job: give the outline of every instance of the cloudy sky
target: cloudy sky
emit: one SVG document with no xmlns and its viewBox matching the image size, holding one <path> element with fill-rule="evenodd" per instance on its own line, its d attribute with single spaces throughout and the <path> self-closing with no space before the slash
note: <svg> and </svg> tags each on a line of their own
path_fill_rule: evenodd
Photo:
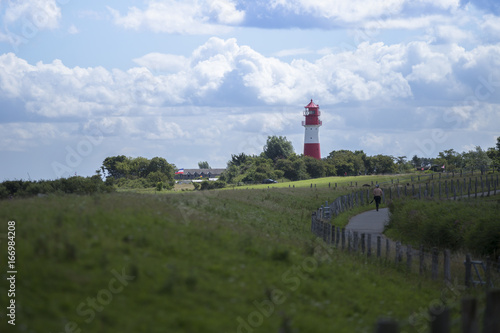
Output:
<svg viewBox="0 0 500 333">
<path fill-rule="evenodd" d="M 91 176 L 106 157 L 118 155 L 153 157 L 159 155 L 180 168 L 194 168 L 199 161 L 208 161 L 212 167 L 224 167 L 233 153 L 259 154 L 269 134 L 286 136 L 299 154 L 303 151 L 302 109 L 312 99 L 321 106 L 323 125 L 320 130 L 322 156 L 339 149 L 363 150 L 369 155 L 417 156 L 434 157 L 441 151 L 452 148 L 461 153 L 479 145 L 484 149 L 494 146 L 500 133 L 500 6 L 498 0 L 251 0 L 86 0 L 0 0 L 0 179 L 52 179 L 74 175 Z"/>
</svg>

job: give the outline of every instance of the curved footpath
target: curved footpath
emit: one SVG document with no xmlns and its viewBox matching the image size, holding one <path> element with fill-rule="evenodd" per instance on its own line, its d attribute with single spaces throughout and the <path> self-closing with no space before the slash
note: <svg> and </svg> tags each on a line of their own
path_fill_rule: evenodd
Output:
<svg viewBox="0 0 500 333">
<path fill-rule="evenodd" d="M 359 233 L 382 234 L 386 225 L 389 221 L 389 212 L 388 208 L 380 208 L 379 211 L 373 210 L 362 213 L 355 216 L 350 219 L 346 227 L 346 230 L 355 231 Z"/>
<path fill-rule="evenodd" d="M 368 234 L 372 234 L 372 242 L 378 235 L 382 236 L 385 227 L 389 221 L 389 212 L 388 208 L 380 208 L 379 211 L 373 210 L 362 213 L 355 216 L 350 219 L 346 227 L 346 231 L 348 231 Z M 485 192 L 483 193 L 478 193 L 477 197 L 486 196 L 489 192 Z M 500 190 L 495 191 L 491 190 L 489 194 L 500 194 Z M 471 195 L 471 201 L 476 195 Z M 467 198 L 467 196 L 463 196 L 460 198 Z M 455 198 L 450 198 L 448 199 L 452 200 Z"/>
<path fill-rule="evenodd" d="M 363 234 L 371 234 L 371 247 L 377 246 L 377 237 L 380 235 L 384 242 L 387 238 L 383 233 L 386 225 L 389 223 L 389 208 L 380 208 L 379 211 L 373 210 L 362 213 L 355 216 L 351 218 L 345 228 L 347 235 L 356 232 L 360 235 Z M 395 243 L 391 240 L 389 240 L 391 244 Z"/>
</svg>

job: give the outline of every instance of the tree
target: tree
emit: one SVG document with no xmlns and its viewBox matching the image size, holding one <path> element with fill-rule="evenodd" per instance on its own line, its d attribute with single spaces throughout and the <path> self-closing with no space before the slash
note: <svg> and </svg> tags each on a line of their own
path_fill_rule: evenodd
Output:
<svg viewBox="0 0 500 333">
<path fill-rule="evenodd" d="M 463 158 L 461 154 L 457 152 L 452 149 L 448 149 L 443 151 L 438 154 L 438 157 L 445 160 L 445 169 L 449 171 L 452 171 L 463 168 Z M 438 161 L 437 159 L 434 159 L 434 164 L 437 164 L 441 166 L 442 161 Z"/>
<path fill-rule="evenodd" d="M 112 177 L 116 179 L 118 179 L 127 176 L 124 172 L 123 163 L 127 161 L 127 157 L 123 155 L 118 155 L 120 156 L 108 157 L 103 161 L 103 164 L 101 168 L 105 176 L 107 172 L 107 177 Z"/>
<path fill-rule="evenodd" d="M 132 158 L 134 159 L 129 158 L 130 173 L 131 175 L 139 178 L 146 177 L 149 173 L 148 168 L 150 164 L 150 161 L 146 158 L 142 157 L 138 157 L 136 158 Z"/>
<path fill-rule="evenodd" d="M 346 175 L 344 174 L 353 175 L 357 175 L 361 173 L 365 168 L 365 164 L 363 161 L 362 154 L 358 153 L 354 153 L 348 150 L 340 150 L 336 151 L 332 151 L 326 159 L 327 162 L 335 167 L 337 175 Z"/>
<path fill-rule="evenodd" d="M 406 160 L 407 157 L 405 156 L 399 156 L 395 158 L 397 169 L 398 172 L 401 173 L 410 172 L 412 169 L 412 164 L 411 162 Z"/>
<path fill-rule="evenodd" d="M 488 156 L 492 161 L 492 165 L 493 164 L 498 167 L 499 165 L 500 167 L 500 137 L 498 137 L 497 140 L 496 147 L 488 148 L 487 152 L 486 152 Z"/>
<path fill-rule="evenodd" d="M 149 186 L 153 187 L 159 182 L 164 182 L 164 188 L 170 189 L 173 186 L 175 165 L 170 164 L 163 158 L 159 157 L 155 157 L 150 160 L 143 157 L 132 158 L 121 155 L 120 156 L 108 157 L 104 160 L 101 169 L 103 173 L 107 173 L 105 180 L 120 179 L 120 183 L 130 186 L 132 181 L 145 187 Z"/>
<path fill-rule="evenodd" d="M 171 175 L 173 180 L 173 178 L 175 167 L 174 165 L 168 163 L 166 159 L 159 157 L 153 157 L 149 163 L 147 170 L 148 170 L 148 174 L 153 172 L 157 172 L 157 171 L 167 175 Z"/>
<path fill-rule="evenodd" d="M 246 163 L 250 156 L 249 156 L 244 153 L 242 153 L 238 155 L 231 154 L 231 159 L 228 163 L 228 167 L 233 166 L 238 166 L 242 165 Z"/>
<path fill-rule="evenodd" d="M 480 146 L 476 146 L 475 150 L 471 150 L 462 154 L 464 162 L 465 167 L 472 170 L 477 169 L 481 170 L 481 173 L 484 173 L 488 168 L 492 161 L 488 156 L 486 152 L 482 150 Z"/>
<path fill-rule="evenodd" d="M 275 163 L 275 169 L 283 172 L 283 176 L 288 179 L 293 181 L 311 178 L 307 172 L 307 168 L 303 156 L 293 155 L 287 159 L 278 159 Z"/>
<path fill-rule="evenodd" d="M 414 167 L 418 169 L 428 167 L 432 164 L 432 160 L 431 158 L 419 157 L 416 155 L 414 155 L 411 162 Z"/>
<path fill-rule="evenodd" d="M 260 182 L 265 179 L 274 177 L 274 169 L 271 160 L 265 157 L 257 157 L 253 158 L 253 163 L 243 170 L 245 175 L 242 181 L 247 182 Z"/>
<path fill-rule="evenodd" d="M 394 163 L 394 157 L 380 154 L 375 156 L 370 157 L 371 164 L 373 169 L 371 171 L 372 173 L 379 174 L 388 174 L 396 172 L 396 166 Z"/>
<path fill-rule="evenodd" d="M 211 168 L 208 162 L 206 161 L 202 161 L 198 162 L 198 165 L 200 169 L 211 169 Z"/>
<path fill-rule="evenodd" d="M 421 158 L 420 158 L 416 155 L 415 154 L 412 158 L 411 162 L 414 167 L 417 168 L 418 168 L 422 166 L 422 162 Z"/>
<path fill-rule="evenodd" d="M 321 160 L 308 156 L 304 156 L 303 158 L 306 166 L 306 170 L 310 177 L 312 178 L 316 178 L 325 177 L 326 172 L 325 169 L 325 163 Z"/>
<path fill-rule="evenodd" d="M 287 137 L 278 136 L 280 137 L 274 136 L 268 136 L 266 144 L 263 149 L 263 155 L 268 158 L 274 161 L 278 159 L 287 158 L 294 154 L 293 144 L 285 138 Z"/>
</svg>

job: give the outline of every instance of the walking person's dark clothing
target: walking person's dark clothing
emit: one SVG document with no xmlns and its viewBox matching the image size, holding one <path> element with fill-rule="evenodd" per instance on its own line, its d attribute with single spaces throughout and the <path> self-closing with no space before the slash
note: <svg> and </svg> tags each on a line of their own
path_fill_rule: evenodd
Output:
<svg viewBox="0 0 500 333">
<path fill-rule="evenodd" d="M 378 183 L 373 191 L 374 199 L 374 200 L 376 204 L 376 208 L 377 212 L 379 210 L 379 206 L 381 202 L 381 200 L 383 193 L 382 188 L 381 190 L 379 186 Z"/>
</svg>

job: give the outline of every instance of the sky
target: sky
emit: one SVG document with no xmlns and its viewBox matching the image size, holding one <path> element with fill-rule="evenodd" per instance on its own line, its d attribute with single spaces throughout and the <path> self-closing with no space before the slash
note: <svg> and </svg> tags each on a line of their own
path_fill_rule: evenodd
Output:
<svg viewBox="0 0 500 333">
<path fill-rule="evenodd" d="M 442 151 L 452 149 L 458 152 L 494 147 L 500 134 L 500 3 L 496 0 L 265 0 L 108 0 L 0 0 L 0 180 L 25 179 L 35 180 L 94 175 L 106 157 L 121 155 L 151 158 L 159 155 L 180 168 L 196 168 L 199 161 L 207 161 L 212 168 L 225 167 L 233 153 L 260 154 L 268 136 L 284 136 L 291 141 L 297 154 L 303 154 L 304 129 L 302 125 L 304 106 L 312 100 L 320 106 L 323 125 L 320 129 L 321 154 L 324 158 L 333 150 L 362 150 L 369 155 L 436 157 Z"/>
</svg>

